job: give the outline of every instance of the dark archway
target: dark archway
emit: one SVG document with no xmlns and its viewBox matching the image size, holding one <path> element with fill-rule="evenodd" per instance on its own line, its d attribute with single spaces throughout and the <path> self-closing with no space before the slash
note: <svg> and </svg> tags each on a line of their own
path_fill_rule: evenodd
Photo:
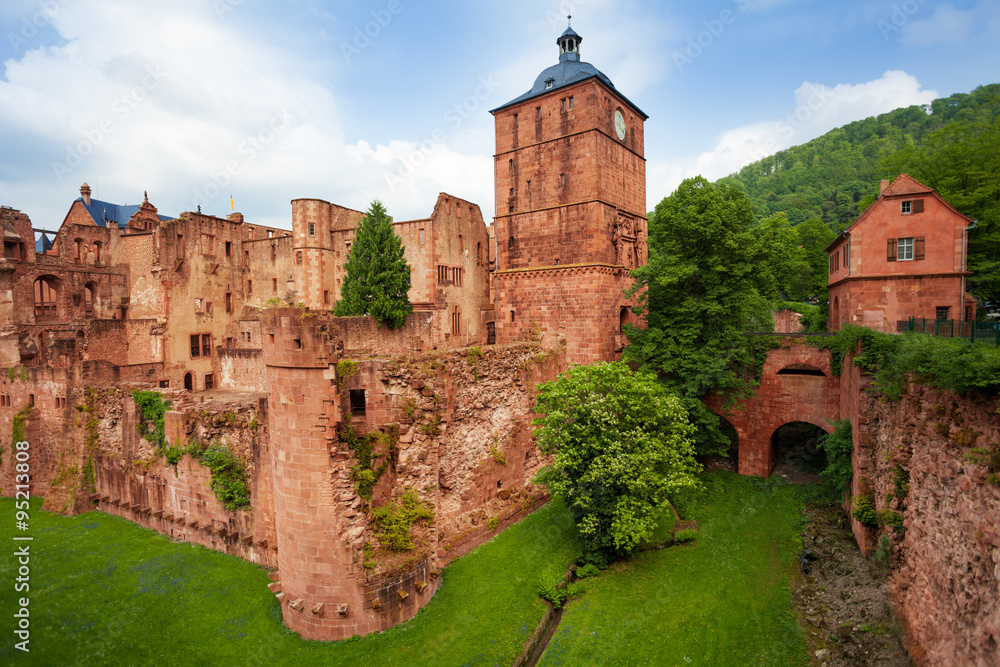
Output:
<svg viewBox="0 0 1000 667">
<path fill-rule="evenodd" d="M 184 386 L 185 390 L 190 391 L 194 391 L 193 381 L 193 377 L 190 372 L 185 374 L 184 379 Z"/>
<path fill-rule="evenodd" d="M 827 462 L 825 452 L 820 446 L 820 438 L 826 434 L 826 430 L 814 424 L 802 421 L 788 422 L 775 430 L 771 437 L 772 456 L 775 463 L 775 472 L 795 483 L 804 483 L 819 481 L 819 473 L 826 468 Z"/>
</svg>

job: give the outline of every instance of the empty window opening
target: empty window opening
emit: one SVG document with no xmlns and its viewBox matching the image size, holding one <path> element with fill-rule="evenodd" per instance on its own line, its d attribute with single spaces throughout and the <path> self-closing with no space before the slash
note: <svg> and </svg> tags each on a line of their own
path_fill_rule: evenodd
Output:
<svg viewBox="0 0 1000 667">
<path fill-rule="evenodd" d="M 160 380 L 159 383 L 159 387 L 162 388 L 169 388 L 169 380 Z"/>
<path fill-rule="evenodd" d="M 231 257 L 232 255 L 232 242 L 230 241 L 226 241 L 225 244 L 225 256 L 227 257 Z"/>
<path fill-rule="evenodd" d="M 55 316 L 57 309 L 57 298 L 58 294 L 56 289 L 54 280 L 49 278 L 39 278 L 34 283 L 35 312 L 36 316 L 44 315 Z"/>
<path fill-rule="evenodd" d="M 88 285 L 84 290 L 84 312 L 86 317 L 93 317 L 94 313 L 95 299 L 94 288 Z"/>
<path fill-rule="evenodd" d="M 513 117 L 514 126 L 517 127 L 519 118 L 518 114 L 514 114 Z"/>
<path fill-rule="evenodd" d="M 95 265 L 100 265 L 102 260 L 101 254 L 102 244 L 99 242 L 94 242 L 94 261 Z"/>
<path fill-rule="evenodd" d="M 950 312 L 950 307 L 936 307 L 936 320 L 943 321 L 948 320 Z"/>
<path fill-rule="evenodd" d="M 329 305 L 331 300 L 330 294 L 329 290 L 324 290 L 323 296 L 323 300 L 325 305 Z"/>
<path fill-rule="evenodd" d="M 227 337 L 226 340 L 226 348 L 229 349 L 233 349 L 234 347 L 234 338 L 232 337 Z"/>
<path fill-rule="evenodd" d="M 302 340 L 300 339 L 294 339 L 294 341 L 296 349 L 301 349 L 302 347 Z"/>
<path fill-rule="evenodd" d="M 508 246 L 508 250 L 513 251 L 515 248 L 515 240 L 513 236 L 509 236 Z"/>
<path fill-rule="evenodd" d="M 510 312 L 510 320 L 511 322 L 515 322 L 515 312 L 516 311 L 512 310 Z"/>
<path fill-rule="evenodd" d="M 225 308 L 227 313 L 233 313 L 233 293 L 225 293 Z"/>
<path fill-rule="evenodd" d="M 628 307 L 623 307 L 620 309 L 619 324 L 619 333 L 625 333 L 625 328 L 629 321 L 629 311 Z"/>
<path fill-rule="evenodd" d="M 351 389 L 349 392 L 351 411 L 352 415 L 365 415 L 366 409 L 366 404 L 365 389 Z"/>
<path fill-rule="evenodd" d="M 272 293 L 276 293 L 277 291 L 277 278 L 272 278 Z"/>
<path fill-rule="evenodd" d="M 801 364 L 796 364 L 784 368 L 777 373 L 777 375 L 786 375 L 809 376 L 825 377 L 827 375 L 820 369 L 812 366 Z"/>
<path fill-rule="evenodd" d="M 513 159 L 509 159 L 509 170 L 511 170 L 511 172 L 514 168 L 514 161 Z"/>
<path fill-rule="evenodd" d="M 206 374 L 204 377 L 204 382 L 205 390 L 210 390 L 214 388 L 214 378 L 213 374 Z"/>
<path fill-rule="evenodd" d="M 270 248 L 271 254 L 271 261 L 274 262 L 276 261 L 276 246 L 275 244 L 271 244 Z"/>
</svg>

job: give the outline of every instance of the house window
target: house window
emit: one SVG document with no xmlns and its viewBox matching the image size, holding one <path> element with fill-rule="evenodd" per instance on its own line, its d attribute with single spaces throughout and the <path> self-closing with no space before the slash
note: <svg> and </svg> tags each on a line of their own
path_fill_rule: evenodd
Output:
<svg viewBox="0 0 1000 667">
<path fill-rule="evenodd" d="M 226 348 L 229 349 L 233 349 L 234 347 L 234 338 L 232 337 L 227 337 L 226 340 Z"/>
<path fill-rule="evenodd" d="M 448 284 L 448 267 L 439 264 L 437 272 L 438 274 L 438 284 Z"/>
<path fill-rule="evenodd" d="M 515 248 L 515 240 L 513 236 L 512 236 L 510 238 L 509 236 L 508 246 L 508 250 L 512 252 Z"/>
<path fill-rule="evenodd" d="M 200 357 L 200 334 L 194 334 L 190 336 L 190 345 L 191 357 L 194 358 Z"/>
<path fill-rule="evenodd" d="M 530 195 L 531 192 L 531 182 L 529 179 L 527 182 L 527 190 Z"/>
<path fill-rule="evenodd" d="M 273 238 L 274 233 L 273 230 L 268 230 L 267 234 L 267 238 Z"/>
<path fill-rule="evenodd" d="M 309 223 L 309 236 L 315 236 L 315 223 Z"/>
<path fill-rule="evenodd" d="M 250 261 L 249 258 L 249 251 L 245 249 L 244 254 L 244 262 L 245 266 L 249 266 Z"/>
<path fill-rule="evenodd" d="M 542 115 L 541 106 L 537 106 L 539 107 L 536 107 L 536 114 L 537 119 L 541 119 Z"/>
<path fill-rule="evenodd" d="M 477 259 L 480 260 L 482 259 L 482 246 L 481 242 L 477 242 Z"/>
<path fill-rule="evenodd" d="M 330 294 L 329 290 L 324 290 L 324 294 L 323 298 L 325 306 L 330 304 Z"/>
<path fill-rule="evenodd" d="M 227 257 L 231 257 L 232 255 L 232 242 L 230 241 L 226 241 L 225 244 L 225 256 Z"/>
<path fill-rule="evenodd" d="M 518 118 L 519 120 L 518 114 L 514 114 L 513 116 L 514 126 L 517 127 L 518 125 Z"/>
<path fill-rule="evenodd" d="M 461 335 L 461 314 L 459 306 L 455 306 L 451 318 L 451 331 L 452 335 Z"/>
<path fill-rule="evenodd" d="M 936 320 L 940 321 L 944 321 L 949 319 L 950 307 L 936 307 Z"/>
<path fill-rule="evenodd" d="M 226 313 L 233 313 L 233 297 L 232 293 L 225 293 L 225 303 Z"/>
<path fill-rule="evenodd" d="M 272 293 L 276 293 L 277 291 L 277 280 L 276 278 L 272 278 Z"/>
<path fill-rule="evenodd" d="M 509 159 L 509 169 L 511 172 L 514 168 L 514 161 L 513 159 Z"/>
<path fill-rule="evenodd" d="M 276 245 L 272 243 L 270 248 L 271 254 L 271 261 L 274 262 L 276 261 Z"/>
<path fill-rule="evenodd" d="M 843 267 L 846 269 L 849 265 L 849 252 L 850 248 L 849 244 L 844 246 L 843 263 Z"/>
<path fill-rule="evenodd" d="M 253 288 L 252 281 L 253 280 L 248 280 L 247 283 L 247 294 L 248 296 L 252 295 Z"/>
<path fill-rule="evenodd" d="M 213 374 L 206 374 L 204 377 L 204 382 L 205 390 L 210 390 L 214 388 L 214 378 Z"/>
<path fill-rule="evenodd" d="M 464 270 L 458 267 L 454 267 L 453 272 L 454 279 L 453 281 L 456 286 L 461 287 L 463 283 L 463 276 Z"/>
<path fill-rule="evenodd" d="M 210 314 L 209 315 L 213 314 L 213 303 L 211 302 L 206 302 L 205 306 L 206 310 L 206 314 Z"/>
<path fill-rule="evenodd" d="M 202 298 L 197 298 L 194 300 L 196 312 L 202 312 L 204 302 Z"/>
<path fill-rule="evenodd" d="M 169 380 L 160 380 L 159 383 L 159 387 L 162 388 L 169 388 Z"/>
<path fill-rule="evenodd" d="M 418 234 L 419 238 L 419 245 L 423 245 L 425 241 L 425 231 L 424 229 L 420 229 Z"/>
<path fill-rule="evenodd" d="M 571 97 L 569 97 L 569 109 L 573 109 L 574 107 L 574 99 L 571 95 Z"/>
<path fill-rule="evenodd" d="M 101 250 L 102 244 L 99 242 L 94 242 L 94 259 L 95 265 L 101 265 Z"/>
<path fill-rule="evenodd" d="M 201 334 L 202 356 L 209 357 L 211 356 L 211 334 Z"/>
<path fill-rule="evenodd" d="M 351 389 L 349 392 L 351 411 L 352 414 L 361 416 L 365 415 L 366 411 L 365 390 L 363 389 Z"/>
<path fill-rule="evenodd" d="M 907 261 L 913 259 L 913 253 L 914 237 L 909 237 L 907 238 L 901 238 L 897 239 L 897 261 Z"/>
<path fill-rule="evenodd" d="M 299 252 L 296 252 L 296 264 L 298 265 L 302 265 L 303 263 L 303 254 L 301 251 L 297 251 Z"/>
</svg>

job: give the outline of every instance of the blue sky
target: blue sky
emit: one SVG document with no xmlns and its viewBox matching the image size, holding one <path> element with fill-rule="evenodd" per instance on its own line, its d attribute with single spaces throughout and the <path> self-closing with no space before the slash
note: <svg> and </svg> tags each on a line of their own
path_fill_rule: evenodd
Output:
<svg viewBox="0 0 1000 667">
<path fill-rule="evenodd" d="M 540 71 L 558 60 L 555 41 L 572 11 L 574 29 L 583 36 L 582 56 L 612 78 L 617 88 L 646 112 L 647 206 L 650 210 L 685 177 L 700 174 L 714 180 L 776 150 L 806 141 L 846 122 L 1000 81 L 1000 3 L 995 0 L 711 0 L 707 2 L 578 0 L 431 3 L 412 0 L 263 2 L 259 0 L 5 0 L 0 9 L 0 203 L 27 212 L 36 227 L 57 228 L 84 180 L 101 199 L 124 204 L 139 203 L 145 190 L 163 214 L 175 215 L 198 206 L 218 216 L 230 212 L 229 193 L 249 221 L 289 228 L 291 198 L 316 197 L 361 210 L 378 197 L 397 219 L 426 217 L 441 190 L 479 203 L 488 222 L 493 214 L 493 119 L 487 111 L 527 91 Z"/>
</svg>

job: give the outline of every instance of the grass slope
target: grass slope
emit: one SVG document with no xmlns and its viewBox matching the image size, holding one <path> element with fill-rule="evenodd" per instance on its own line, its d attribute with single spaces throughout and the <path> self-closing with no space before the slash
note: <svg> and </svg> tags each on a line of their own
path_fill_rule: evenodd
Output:
<svg viewBox="0 0 1000 667">
<path fill-rule="evenodd" d="M 278 603 L 267 589 L 267 573 L 251 564 L 195 545 L 177 543 L 117 517 L 94 512 L 70 518 L 40 511 L 40 501 L 33 500 L 30 524 L 31 546 L 30 578 L 31 652 L 26 654 L 13 650 L 13 615 L 19 593 L 13 592 L 17 563 L 12 556 L 0 558 L 0 631 L 6 636 L 0 647 L 0 664 L 31 665 L 270 665 L 299 664 L 350 665 L 506 665 L 512 663 L 546 610 L 534 589 L 537 572 L 548 567 L 563 571 L 577 551 L 572 523 L 562 503 L 551 503 L 445 569 L 443 585 L 430 604 L 411 621 L 380 634 L 340 643 L 305 642 L 282 625 Z M 0 540 L 13 545 L 14 500 L 3 497 L 0 501 Z"/>
<path fill-rule="evenodd" d="M 700 531 L 695 543 L 641 554 L 623 564 L 618 564 L 586 583 L 587 592 L 569 605 L 561 624 L 538 665 L 567 665 L 809 665 L 807 645 L 791 608 L 789 578 L 795 572 L 795 558 L 801 544 L 802 504 L 808 490 L 723 472 L 702 477 L 708 492 L 679 505 L 681 516 L 698 520 Z"/>
</svg>

